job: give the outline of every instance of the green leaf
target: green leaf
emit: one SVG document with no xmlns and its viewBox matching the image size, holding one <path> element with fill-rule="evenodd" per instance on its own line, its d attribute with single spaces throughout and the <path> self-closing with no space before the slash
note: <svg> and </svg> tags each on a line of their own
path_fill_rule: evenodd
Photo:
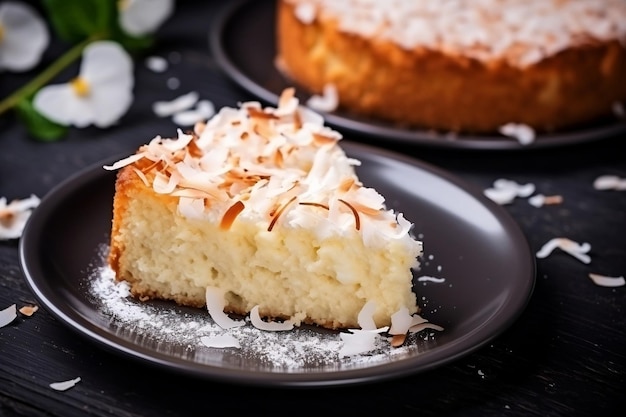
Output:
<svg viewBox="0 0 626 417">
<path fill-rule="evenodd" d="M 43 0 L 43 4 L 46 9 L 53 26 L 58 35 L 63 39 L 71 42 L 80 41 L 92 35 L 103 35 L 111 32 L 111 29 L 115 27 L 117 18 L 117 1 L 111 0 Z"/>
<path fill-rule="evenodd" d="M 18 116 L 26 126 L 29 134 L 38 140 L 49 142 L 57 141 L 67 134 L 68 127 L 54 122 L 46 118 L 34 109 L 31 99 L 24 99 L 17 104 L 16 109 Z"/>
<path fill-rule="evenodd" d="M 136 53 L 150 48 L 154 43 L 154 37 L 147 35 L 142 36 L 138 37 L 131 36 L 127 34 L 118 26 L 112 29 L 111 35 L 111 39 L 116 41 L 120 43 L 125 49 L 131 53 Z"/>
</svg>

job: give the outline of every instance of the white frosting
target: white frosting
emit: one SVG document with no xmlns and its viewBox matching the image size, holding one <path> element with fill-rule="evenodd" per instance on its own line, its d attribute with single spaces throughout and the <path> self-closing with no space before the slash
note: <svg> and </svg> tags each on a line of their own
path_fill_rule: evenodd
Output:
<svg viewBox="0 0 626 417">
<path fill-rule="evenodd" d="M 197 125 L 195 135 L 179 133 L 178 138 L 168 139 L 157 137 L 139 149 L 137 153 L 104 168 L 112 170 L 135 164 L 135 173 L 158 194 L 168 194 L 179 198 L 178 210 L 181 215 L 222 223 L 235 211 L 234 218 L 261 223 L 270 231 L 279 228 L 308 228 L 315 231 L 320 239 L 337 235 L 342 236 L 358 232 L 367 246 L 380 246 L 381 242 L 398 240 L 411 247 L 422 247 L 410 235 L 411 224 L 399 213 L 386 209 L 384 197 L 372 188 L 363 187 L 353 170 L 360 162 L 347 156 L 338 144 L 341 134 L 325 126 L 321 116 L 300 106 L 291 89 L 287 89 L 282 95 L 277 108 L 262 108 L 258 102 L 245 102 L 238 108 L 224 107 L 204 125 Z"/>
<path fill-rule="evenodd" d="M 338 19 L 340 29 L 367 37 L 373 36 L 392 41 L 407 49 L 421 47 L 485 61 L 501 59 L 520 67 L 530 65 L 572 46 L 590 42 L 616 40 L 626 44 L 626 0 L 411 0 L 286 0 L 297 5 L 298 17 L 303 16 L 302 9 L 309 11 L 301 21 L 306 24 L 312 23 L 309 10 L 314 7 L 322 18 Z"/>
</svg>

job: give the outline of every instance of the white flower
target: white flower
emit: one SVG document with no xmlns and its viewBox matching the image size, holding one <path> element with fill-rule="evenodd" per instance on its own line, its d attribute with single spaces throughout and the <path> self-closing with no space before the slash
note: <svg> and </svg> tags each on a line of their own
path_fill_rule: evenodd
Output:
<svg viewBox="0 0 626 417">
<path fill-rule="evenodd" d="M 28 5 L 15 2 L 6 2 L 0 5 L 0 70 L 5 69 L 12 71 L 25 71 L 34 67 L 39 61 L 49 42 L 49 35 L 44 22 L 37 14 L 35 10 Z"/>
<path fill-rule="evenodd" d="M 148 34 L 153 32 L 172 14 L 174 7 L 174 0 L 121 0 L 118 2 L 119 12 L 119 23 L 122 29 L 127 33 L 133 36 L 139 36 Z"/>
<path fill-rule="evenodd" d="M 21 200 L 15 200 L 7 204 L 7 201 L 5 197 L 0 197 L 0 240 L 16 239 L 21 237 L 24 227 L 34 208 L 38 206 L 40 202 L 39 198 L 32 194 L 29 198 Z"/>
<path fill-rule="evenodd" d="M 131 58 L 125 50 L 117 43 L 110 41 L 101 41 L 90 44 L 84 51 L 79 75 L 69 83 L 47 86 L 41 89 L 34 97 L 33 104 L 36 110 L 49 119 L 63 125 L 74 125 L 79 128 L 93 124 L 98 127 L 108 127 L 117 121 L 128 109 L 132 103 L 133 97 L 133 63 Z"/>
</svg>

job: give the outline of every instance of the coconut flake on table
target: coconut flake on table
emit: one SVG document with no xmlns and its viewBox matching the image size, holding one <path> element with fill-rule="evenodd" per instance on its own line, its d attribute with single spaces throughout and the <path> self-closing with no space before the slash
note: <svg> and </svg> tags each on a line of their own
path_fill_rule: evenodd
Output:
<svg viewBox="0 0 626 417">
<path fill-rule="evenodd" d="M 536 137 L 536 134 L 533 128 L 525 124 L 507 123 L 499 128 L 499 131 L 502 135 L 516 139 L 519 143 L 523 145 L 527 145 L 533 143 Z"/>
<path fill-rule="evenodd" d="M 484 190 L 484 195 L 500 205 L 509 204 L 517 197 L 527 198 L 535 191 L 535 187 L 533 183 L 521 184 L 514 181 L 506 179 L 498 179 L 493 183 L 493 187 Z"/>
<path fill-rule="evenodd" d="M 22 315 L 29 317 L 33 315 L 34 313 L 38 311 L 38 306 L 36 305 L 25 305 L 20 308 L 19 311 Z"/>
<path fill-rule="evenodd" d="M 214 105 L 211 101 L 207 100 L 200 100 L 194 109 L 178 112 L 173 115 L 173 120 L 177 125 L 182 126 L 192 126 L 199 122 L 203 122 L 212 117 L 215 113 L 215 109 Z"/>
<path fill-rule="evenodd" d="M 323 89 L 323 95 L 314 95 L 309 98 L 306 102 L 307 106 L 314 110 L 324 112 L 331 112 L 337 109 L 339 102 L 338 93 L 336 87 L 332 84 L 326 84 Z"/>
<path fill-rule="evenodd" d="M 594 273 L 589 273 L 588 276 L 596 285 L 606 287 L 617 287 L 626 285 L 626 279 L 622 276 L 614 277 L 602 275 Z"/>
<path fill-rule="evenodd" d="M 287 320 L 283 322 L 267 322 L 262 320 L 259 313 L 259 306 L 257 305 L 251 309 L 249 315 L 251 322 L 253 326 L 260 330 L 269 331 L 288 331 L 293 329 L 294 325 L 294 321 L 290 320 Z"/>
<path fill-rule="evenodd" d="M 617 176 L 613 175 L 604 175 L 598 177 L 594 180 L 593 187 L 597 190 L 626 190 L 626 178 L 621 178 Z"/>
<path fill-rule="evenodd" d="M 222 335 L 206 336 L 202 336 L 200 339 L 202 344 L 207 347 L 216 348 L 242 348 L 239 342 L 234 336 L 227 334 L 220 334 Z"/>
<path fill-rule="evenodd" d="M 563 200 L 562 196 L 558 195 L 546 196 L 542 194 L 538 194 L 529 198 L 528 203 L 536 207 L 540 207 L 544 205 L 552 205 L 561 204 Z"/>
<path fill-rule="evenodd" d="M 14 304 L 0 311 L 0 328 L 1 328 L 11 323 L 17 316 L 16 309 L 16 305 Z"/>
<path fill-rule="evenodd" d="M 28 219 L 32 213 L 33 209 L 39 205 L 40 199 L 34 195 L 32 195 L 25 199 L 18 199 L 11 201 L 8 205 L 5 197 L 0 197 L 0 240 L 16 239 L 21 237 L 24 228 Z"/>
<path fill-rule="evenodd" d="M 58 391 L 65 391 L 73 387 L 79 382 L 81 381 L 81 377 L 78 377 L 73 379 L 65 381 L 57 382 L 56 382 L 49 384 L 50 388 L 51 388 Z"/>
<path fill-rule="evenodd" d="M 536 254 L 536 258 L 545 258 L 551 254 L 554 250 L 558 248 L 576 258 L 582 262 L 587 264 L 590 263 L 591 259 L 587 253 L 591 250 L 591 245 L 586 242 L 581 244 L 567 238 L 553 238 L 544 244 L 540 250 Z"/>
<path fill-rule="evenodd" d="M 158 56 L 150 56 L 146 58 L 145 63 L 146 67 L 152 71 L 158 73 L 162 73 L 168 69 L 168 63 L 166 59 L 162 57 Z"/>
<path fill-rule="evenodd" d="M 172 116 L 177 113 L 191 109 L 199 100 L 199 93 L 192 91 L 169 101 L 157 101 L 153 103 L 152 108 L 154 113 L 159 117 L 167 117 Z"/>
</svg>

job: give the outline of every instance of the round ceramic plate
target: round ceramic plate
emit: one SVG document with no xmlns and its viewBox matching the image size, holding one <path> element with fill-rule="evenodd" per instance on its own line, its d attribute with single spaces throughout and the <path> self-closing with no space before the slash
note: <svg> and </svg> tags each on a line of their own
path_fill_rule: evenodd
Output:
<svg viewBox="0 0 626 417">
<path fill-rule="evenodd" d="M 294 86 L 301 103 L 305 103 L 309 96 L 305 90 L 283 76 L 275 66 L 276 51 L 275 44 L 275 0 L 270 0 L 229 2 L 211 27 L 209 38 L 210 48 L 216 60 L 230 78 L 244 89 L 261 99 L 275 105 L 281 92 L 288 87 Z M 490 150 L 518 150 L 571 145 L 614 137 L 626 133 L 626 119 L 610 118 L 601 122 L 579 127 L 575 129 L 540 135 L 530 144 L 523 145 L 516 139 L 497 134 L 492 136 L 482 135 L 447 134 L 430 130 L 406 129 L 381 121 L 361 117 L 340 111 L 324 114 L 325 121 L 340 131 L 368 137 L 369 141 L 387 142 L 392 141 L 443 148 Z"/>
<path fill-rule="evenodd" d="M 203 346 L 201 338 L 222 336 L 204 309 L 183 308 L 167 302 L 142 302 L 126 296 L 115 283 L 105 261 L 111 226 L 115 174 L 101 167 L 120 158 L 114 158 L 89 168 L 68 179 L 47 194 L 29 220 L 20 242 L 20 260 L 27 281 L 43 307 L 74 330 L 105 347 L 145 362 L 194 375 L 244 384 L 287 386 L 319 386 L 357 383 L 384 379 L 432 369 L 476 350 L 501 333 L 522 313 L 531 295 L 535 278 L 535 261 L 525 237 L 517 224 L 504 209 L 484 197 L 481 190 L 474 189 L 449 173 L 419 161 L 376 148 L 345 141 L 341 144 L 349 155 L 362 161 L 357 173 L 366 186 L 374 187 L 386 197 L 388 207 L 399 211 L 415 224 L 414 233 L 425 243 L 421 269 L 414 272 L 414 287 L 423 317 L 444 330 L 426 330 L 412 335 L 402 347 L 392 349 L 383 337 L 375 350 L 362 355 L 344 356 L 339 354 L 342 343 L 338 332 L 307 326 L 284 332 L 263 332 L 248 324 L 229 334 L 240 342 L 240 347 L 219 348 Z"/>
</svg>

